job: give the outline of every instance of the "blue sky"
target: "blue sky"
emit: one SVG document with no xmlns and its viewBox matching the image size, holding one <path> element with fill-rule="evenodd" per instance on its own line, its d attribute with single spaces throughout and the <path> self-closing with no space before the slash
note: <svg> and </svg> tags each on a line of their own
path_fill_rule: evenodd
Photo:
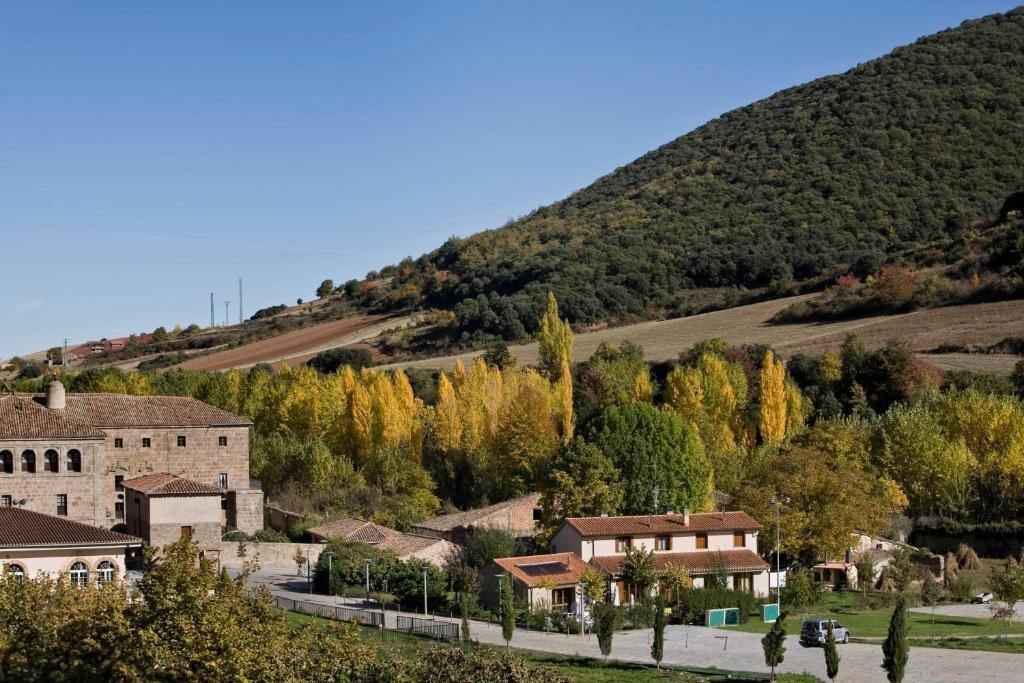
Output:
<svg viewBox="0 0 1024 683">
<path fill-rule="evenodd" d="M 247 315 L 264 306 L 308 297 L 325 276 L 339 282 L 429 250 L 448 237 L 491 228 L 557 199 L 710 119 L 788 86 L 846 69 L 960 21 L 1012 8 L 1013 2 L 952 1 L 831 3 L 781 2 L 419 2 L 415 3 L 269 2 L 0 2 L 0 250 L 3 274 L 0 301 L 0 358 L 59 344 L 193 322 L 207 324 L 209 291 L 234 301 L 237 276 L 245 277 Z"/>
</svg>

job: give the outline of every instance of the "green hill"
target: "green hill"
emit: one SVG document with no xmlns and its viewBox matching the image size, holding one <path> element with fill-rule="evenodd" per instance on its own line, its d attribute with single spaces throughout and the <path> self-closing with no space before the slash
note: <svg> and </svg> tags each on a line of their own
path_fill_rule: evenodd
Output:
<svg viewBox="0 0 1024 683">
<path fill-rule="evenodd" d="M 634 320 L 734 304 L 755 292 L 765 295 L 851 267 L 865 274 L 921 245 L 956 241 L 967 230 L 995 217 L 1009 194 L 1024 187 L 1024 8 L 988 17 L 928 37 L 844 73 L 800 85 L 724 115 L 626 165 L 559 202 L 496 229 L 449 241 L 432 253 L 371 275 L 394 278 L 384 287 L 366 288 L 352 282 L 345 290 L 363 305 L 376 309 L 412 305 L 452 309 L 457 314 L 448 337 L 472 342 L 493 336 L 516 338 L 533 332 L 547 289 L 556 291 L 563 312 L 574 322 Z"/>
</svg>

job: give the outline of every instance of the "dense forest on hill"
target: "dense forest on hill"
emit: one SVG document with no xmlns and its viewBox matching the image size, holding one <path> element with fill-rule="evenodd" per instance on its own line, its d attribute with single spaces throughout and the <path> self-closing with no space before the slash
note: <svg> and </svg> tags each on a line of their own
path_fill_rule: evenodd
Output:
<svg viewBox="0 0 1024 683">
<path fill-rule="evenodd" d="M 922 245 L 957 240 L 962 233 L 994 219 L 1007 197 L 1024 183 L 1024 8 L 988 17 L 925 38 L 839 75 L 821 78 L 728 113 L 617 170 L 571 196 L 499 228 L 462 239 L 454 237 L 433 252 L 371 274 L 366 283 L 351 282 L 338 288 L 363 305 L 374 309 L 421 306 L 454 310 L 450 338 L 467 343 L 495 337 L 516 338 L 532 334 L 548 290 L 555 291 L 570 322 L 621 321 L 693 312 L 792 289 L 797 282 L 821 282 L 851 268 L 864 275 Z"/>
</svg>

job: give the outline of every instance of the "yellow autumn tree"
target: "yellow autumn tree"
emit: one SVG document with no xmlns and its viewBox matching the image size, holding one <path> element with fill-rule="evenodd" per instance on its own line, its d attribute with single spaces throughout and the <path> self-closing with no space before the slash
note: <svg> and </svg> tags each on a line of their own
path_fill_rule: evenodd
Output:
<svg viewBox="0 0 1024 683">
<path fill-rule="evenodd" d="M 567 320 L 560 320 L 557 301 L 553 293 L 549 291 L 548 296 L 547 308 L 540 322 L 540 330 L 538 342 L 539 348 L 539 360 L 541 371 L 545 376 L 553 380 L 559 379 L 563 360 L 571 365 L 573 356 L 573 334 Z"/>
<path fill-rule="evenodd" d="M 785 379 L 785 370 L 780 360 L 774 359 L 773 353 L 769 349 L 764 356 L 760 376 L 760 384 L 759 429 L 763 442 L 770 444 L 777 444 L 782 442 L 786 435 L 787 419 L 787 401 Z"/>
<path fill-rule="evenodd" d="M 434 410 L 434 434 L 437 446 L 443 451 L 453 450 L 460 447 L 462 436 L 462 423 L 457 399 L 451 383 L 445 373 L 441 371 L 438 381 L 437 398 Z"/>
<path fill-rule="evenodd" d="M 560 427 L 562 445 L 567 446 L 572 440 L 575 429 L 575 419 L 573 405 L 573 395 L 572 374 L 567 360 L 563 358 L 560 377 L 554 386 L 554 390 L 556 406 L 556 412 Z"/>
</svg>

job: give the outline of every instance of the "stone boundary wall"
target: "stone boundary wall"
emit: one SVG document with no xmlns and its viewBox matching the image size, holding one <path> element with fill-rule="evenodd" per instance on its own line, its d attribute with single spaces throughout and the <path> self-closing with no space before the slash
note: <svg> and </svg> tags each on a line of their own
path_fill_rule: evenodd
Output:
<svg viewBox="0 0 1024 683">
<path fill-rule="evenodd" d="M 276 568 L 289 569 L 294 572 L 298 569 L 294 559 L 296 548 L 301 548 L 303 553 L 308 558 L 310 563 L 315 565 L 326 545 L 313 543 L 273 543 L 249 541 L 245 543 L 245 556 L 238 555 L 239 542 L 222 541 L 213 548 L 220 550 L 220 562 L 223 567 L 240 567 L 251 560 L 258 560 L 261 568 Z"/>
</svg>

